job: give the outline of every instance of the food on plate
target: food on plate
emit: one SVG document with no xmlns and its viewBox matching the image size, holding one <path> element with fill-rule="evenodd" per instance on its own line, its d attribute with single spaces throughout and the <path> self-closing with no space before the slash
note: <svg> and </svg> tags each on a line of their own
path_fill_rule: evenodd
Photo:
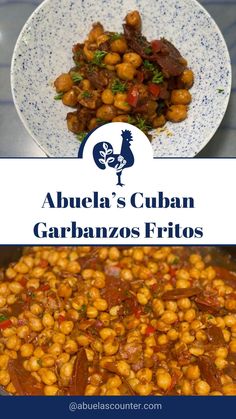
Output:
<svg viewBox="0 0 236 419">
<path fill-rule="evenodd" d="M 0 386 L 10 393 L 17 395 L 205 395 L 236 395 L 236 275 L 231 267 L 222 267 L 209 248 L 170 247 L 28 247 L 21 258 L 0 272 Z"/>
<path fill-rule="evenodd" d="M 133 11 L 127 14 L 123 28 L 123 33 L 109 32 L 104 29 L 101 23 L 95 23 L 84 43 L 79 43 L 73 46 L 73 58 L 75 65 L 69 72 L 59 75 L 54 83 L 57 94 L 54 98 L 61 101 L 65 105 L 76 109 L 72 112 L 67 113 L 67 128 L 77 135 L 78 139 L 82 140 L 87 132 L 107 122 L 127 122 L 136 126 L 147 134 L 150 129 L 164 127 L 167 120 L 174 122 L 180 122 L 187 118 L 188 106 L 192 99 L 189 90 L 194 82 L 194 75 L 192 70 L 188 68 L 187 63 L 175 46 L 164 38 L 148 41 L 141 31 L 141 18 L 138 11 Z"/>
</svg>

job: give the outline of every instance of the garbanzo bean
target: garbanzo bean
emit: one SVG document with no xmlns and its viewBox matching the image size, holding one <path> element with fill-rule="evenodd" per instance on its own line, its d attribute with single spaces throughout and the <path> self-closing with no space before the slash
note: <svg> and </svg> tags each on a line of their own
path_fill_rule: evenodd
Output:
<svg viewBox="0 0 236 419">
<path fill-rule="evenodd" d="M 55 80 L 54 85 L 58 93 L 63 92 L 63 93 L 68 91 L 72 88 L 73 84 L 73 83 L 72 79 L 70 75 L 66 73 L 63 73 Z"/>
<path fill-rule="evenodd" d="M 129 112 L 131 110 L 131 106 L 127 103 L 127 94 L 125 93 L 117 93 L 114 97 L 114 106 L 119 109 L 125 112 Z"/>
<path fill-rule="evenodd" d="M 104 104 L 111 105 L 113 104 L 114 100 L 114 96 L 111 89 L 105 89 L 102 93 L 101 98 Z"/>
<path fill-rule="evenodd" d="M 166 116 L 169 121 L 174 122 L 180 122 L 186 119 L 187 117 L 187 107 L 184 105 L 180 104 L 178 105 L 171 105 L 168 110 Z"/>
<path fill-rule="evenodd" d="M 130 26 L 137 28 L 140 28 L 141 26 L 141 18 L 139 12 L 136 10 L 127 14 L 125 19 L 127 24 Z"/>
<path fill-rule="evenodd" d="M 116 115 L 117 113 L 116 108 L 112 105 L 107 105 L 105 104 L 103 105 L 97 109 L 96 116 L 98 118 L 104 121 L 108 122 L 112 120 Z"/>
<path fill-rule="evenodd" d="M 175 105 L 180 105 L 178 104 L 187 105 L 191 102 L 192 98 L 191 95 L 189 91 L 185 89 L 180 89 L 176 90 L 173 90 L 171 93 L 171 103 Z"/>
<path fill-rule="evenodd" d="M 165 391 L 170 387 L 171 383 L 171 375 L 167 372 L 157 372 L 156 377 L 157 384 L 161 389 Z"/>
<path fill-rule="evenodd" d="M 180 80 L 184 85 L 187 89 L 190 89 L 192 86 L 194 82 L 194 76 L 193 71 L 189 69 L 185 69 L 180 77 Z"/>
<path fill-rule="evenodd" d="M 195 390 L 198 396 L 199 395 L 208 395 L 210 391 L 210 387 L 208 383 L 206 381 L 200 380 L 195 383 Z"/>
<path fill-rule="evenodd" d="M 117 74 L 120 79 L 123 80 L 133 80 L 136 70 L 134 66 L 128 62 L 123 62 L 125 63 L 118 64 L 116 67 Z"/>
<path fill-rule="evenodd" d="M 139 54 L 131 52 L 127 52 L 129 53 L 125 53 L 123 57 L 123 62 L 130 63 L 134 68 L 138 68 L 142 63 L 142 59 Z"/>
<path fill-rule="evenodd" d="M 103 34 L 104 33 L 104 29 L 102 25 L 99 23 L 95 23 L 92 28 L 90 32 L 89 33 L 89 40 L 92 44 L 92 42 L 96 42 L 97 38 Z"/>
<path fill-rule="evenodd" d="M 21 356 L 25 358 L 26 358 L 30 357 L 33 353 L 34 352 L 34 348 L 33 344 L 29 343 L 26 343 L 22 345 L 20 349 L 21 351 Z"/>
<path fill-rule="evenodd" d="M 77 96 L 74 90 L 75 89 L 71 89 L 65 93 L 64 94 L 62 98 L 62 100 L 63 104 L 67 106 L 74 107 L 77 103 Z"/>
<path fill-rule="evenodd" d="M 116 52 L 110 52 L 109 54 L 108 52 L 104 58 L 103 63 L 107 65 L 111 65 L 113 66 L 119 63 L 120 63 L 121 59 L 120 55 Z"/>
<path fill-rule="evenodd" d="M 121 53 L 125 53 L 125 52 L 128 48 L 127 43 L 124 37 L 121 38 L 113 41 L 112 41 L 110 45 L 111 45 L 111 50 L 114 52 Z"/>
<path fill-rule="evenodd" d="M 46 368 L 40 368 L 40 370 L 38 372 L 44 384 L 50 386 L 57 382 L 57 378 L 55 373 L 50 370 Z"/>
</svg>

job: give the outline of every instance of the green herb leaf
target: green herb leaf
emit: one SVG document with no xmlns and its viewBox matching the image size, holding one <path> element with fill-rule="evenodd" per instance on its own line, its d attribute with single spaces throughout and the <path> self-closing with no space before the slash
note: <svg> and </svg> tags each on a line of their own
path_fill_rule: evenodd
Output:
<svg viewBox="0 0 236 419">
<path fill-rule="evenodd" d="M 224 93 L 224 89 L 217 89 L 218 93 Z"/>
<path fill-rule="evenodd" d="M 152 82 L 156 84 L 159 84 L 163 82 L 164 78 L 163 73 L 161 71 L 157 70 L 155 70 L 153 75 Z"/>
<path fill-rule="evenodd" d="M 130 124 L 135 125 L 136 120 L 134 119 L 136 118 L 134 118 L 129 115 L 128 116 L 128 121 L 126 121 Z"/>
<path fill-rule="evenodd" d="M 94 54 L 93 61 L 92 59 L 91 63 L 97 65 L 97 66 L 101 66 L 102 65 L 102 61 L 104 57 L 105 57 L 107 53 L 106 51 L 96 50 Z"/>
<path fill-rule="evenodd" d="M 145 54 L 150 55 L 152 52 L 152 48 L 150 47 L 146 47 L 144 50 Z"/>
<path fill-rule="evenodd" d="M 59 93 L 58 95 L 54 96 L 54 100 L 61 100 L 64 94 L 63 92 Z"/>
<path fill-rule="evenodd" d="M 179 258 L 180 257 L 176 256 L 171 263 L 173 265 L 175 265 L 179 263 Z"/>
<path fill-rule="evenodd" d="M 103 124 L 107 122 L 106 121 L 100 118 L 96 118 L 96 122 L 99 123 Z"/>
<path fill-rule="evenodd" d="M 78 73 L 74 72 L 72 74 L 71 72 L 71 77 L 73 81 L 74 82 L 76 83 L 81 81 L 83 80 L 83 76 Z"/>
<path fill-rule="evenodd" d="M 88 91 L 85 91 L 80 95 L 84 98 L 91 98 L 92 94 Z"/>
<path fill-rule="evenodd" d="M 0 314 L 0 322 L 7 320 L 8 318 L 6 315 L 2 314 Z"/>
<path fill-rule="evenodd" d="M 151 124 L 144 119 L 145 118 L 138 117 L 135 122 L 134 125 L 138 128 L 144 132 L 146 132 L 151 129 L 152 129 L 152 128 Z"/>
<path fill-rule="evenodd" d="M 115 79 L 112 84 L 111 89 L 113 94 L 120 92 L 123 93 L 127 90 L 127 87 L 125 82 L 121 82 L 119 79 Z"/>
<path fill-rule="evenodd" d="M 155 65 L 150 62 L 151 61 L 146 60 L 145 59 L 143 64 L 145 68 L 151 71 L 155 71 L 156 69 Z"/>
<path fill-rule="evenodd" d="M 37 362 L 40 367 L 42 367 L 42 360 L 41 359 L 37 359 Z"/>
<path fill-rule="evenodd" d="M 82 132 L 84 131 L 80 132 L 81 133 L 76 134 L 76 139 L 77 137 L 78 141 L 82 142 L 88 133 L 86 132 Z"/>
<path fill-rule="evenodd" d="M 86 317 L 87 306 L 84 304 L 82 305 L 80 310 L 78 310 L 80 314 L 80 315 L 82 318 Z"/>
<path fill-rule="evenodd" d="M 110 40 L 113 41 L 120 39 L 122 36 L 123 35 L 119 33 L 115 33 L 111 35 Z"/>
</svg>

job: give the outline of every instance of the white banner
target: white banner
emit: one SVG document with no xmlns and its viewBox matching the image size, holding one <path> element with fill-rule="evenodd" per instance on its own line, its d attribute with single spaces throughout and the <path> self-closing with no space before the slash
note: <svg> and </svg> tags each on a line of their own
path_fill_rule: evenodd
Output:
<svg viewBox="0 0 236 419">
<path fill-rule="evenodd" d="M 122 130 L 122 141 L 116 139 L 118 128 L 112 137 L 112 141 L 107 141 L 106 130 L 103 139 L 99 142 L 90 136 L 81 152 L 82 159 L 0 159 L 0 203 L 1 207 L 0 228 L 0 244 L 47 245 L 45 244 L 84 245 L 127 244 L 131 245 L 236 244 L 236 224 L 235 220 L 236 198 L 234 183 L 236 176 L 236 159 L 153 159 L 151 148 L 145 136 L 138 134 L 134 127 L 130 139 L 126 131 Z M 127 155 L 131 150 L 134 157 Z"/>
</svg>

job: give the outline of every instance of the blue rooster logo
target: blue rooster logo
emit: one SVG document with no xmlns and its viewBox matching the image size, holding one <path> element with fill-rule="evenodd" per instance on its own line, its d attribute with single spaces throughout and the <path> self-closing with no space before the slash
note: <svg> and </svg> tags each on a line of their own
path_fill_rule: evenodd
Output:
<svg viewBox="0 0 236 419">
<path fill-rule="evenodd" d="M 94 146 L 93 153 L 93 157 L 96 164 L 98 168 L 104 170 L 109 166 L 115 169 L 118 180 L 116 185 L 121 186 L 125 186 L 121 181 L 121 176 L 125 168 L 131 167 L 134 163 L 134 157 L 130 147 L 133 140 L 131 130 L 122 130 L 121 134 L 122 140 L 121 150 L 119 154 L 114 154 L 112 145 L 107 142 L 100 142 Z"/>
</svg>

